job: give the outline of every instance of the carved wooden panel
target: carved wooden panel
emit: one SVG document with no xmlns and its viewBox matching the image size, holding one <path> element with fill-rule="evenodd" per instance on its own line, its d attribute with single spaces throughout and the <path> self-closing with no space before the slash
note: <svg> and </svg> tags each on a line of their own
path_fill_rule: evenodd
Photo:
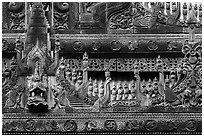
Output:
<svg viewBox="0 0 204 137">
<path fill-rule="evenodd" d="M 38 134 L 46 135 L 90 134 L 202 134 L 202 36 L 201 32 L 202 24 L 202 3 L 170 2 L 54 2 L 3 2 L 2 7 L 3 11 L 2 20 L 2 123 L 2 132 L 6 135 L 27 134 L 31 135 Z"/>
</svg>

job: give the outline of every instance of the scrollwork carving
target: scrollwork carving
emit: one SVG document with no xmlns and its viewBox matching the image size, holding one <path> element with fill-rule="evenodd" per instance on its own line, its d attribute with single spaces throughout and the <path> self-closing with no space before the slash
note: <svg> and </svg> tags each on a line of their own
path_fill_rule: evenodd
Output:
<svg viewBox="0 0 204 137">
<path fill-rule="evenodd" d="M 70 6 L 68 2 L 55 2 L 54 5 L 55 8 L 58 12 L 63 13 L 70 11 L 69 10 L 69 6 Z"/>
<path fill-rule="evenodd" d="M 54 4 L 54 8 L 56 11 L 54 13 L 54 22 L 55 26 L 53 27 L 57 30 L 58 30 L 62 29 L 65 30 L 69 28 L 68 26 L 69 16 L 69 10 L 70 6 L 69 3 L 65 2 L 57 2 Z"/>
<path fill-rule="evenodd" d="M 8 7 L 10 11 L 14 13 L 18 13 L 18 12 L 22 11 L 22 10 L 24 7 L 24 3 L 22 2 L 9 2 Z"/>
<path fill-rule="evenodd" d="M 24 10 L 24 3 L 22 2 L 10 2 L 8 5 L 10 13 L 10 25 L 9 29 L 12 30 L 23 30 L 25 27 L 25 14 L 23 8 Z"/>
</svg>

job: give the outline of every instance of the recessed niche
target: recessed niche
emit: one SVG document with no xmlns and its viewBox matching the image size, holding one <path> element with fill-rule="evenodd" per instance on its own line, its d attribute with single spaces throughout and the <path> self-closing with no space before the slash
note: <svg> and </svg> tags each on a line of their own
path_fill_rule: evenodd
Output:
<svg viewBox="0 0 204 137">
<path fill-rule="evenodd" d="M 144 81 L 142 80 L 147 81 L 150 79 L 152 80 L 155 79 L 156 76 L 157 80 L 159 80 L 159 72 L 141 72 L 139 73 L 141 81 Z"/>
<path fill-rule="evenodd" d="M 92 78 L 90 79 L 100 81 L 102 81 L 100 80 L 105 81 L 105 72 L 103 71 L 89 71 L 88 74 L 88 79 Z"/>
</svg>

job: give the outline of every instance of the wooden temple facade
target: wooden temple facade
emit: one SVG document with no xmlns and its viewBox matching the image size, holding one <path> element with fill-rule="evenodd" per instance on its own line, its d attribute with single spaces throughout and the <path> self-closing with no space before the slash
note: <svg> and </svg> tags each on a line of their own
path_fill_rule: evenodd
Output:
<svg viewBox="0 0 204 137">
<path fill-rule="evenodd" d="M 202 134 L 202 52 L 201 48 L 202 40 L 202 3 L 166 2 L 2 2 L 2 9 L 2 122 L 2 134 Z"/>
</svg>

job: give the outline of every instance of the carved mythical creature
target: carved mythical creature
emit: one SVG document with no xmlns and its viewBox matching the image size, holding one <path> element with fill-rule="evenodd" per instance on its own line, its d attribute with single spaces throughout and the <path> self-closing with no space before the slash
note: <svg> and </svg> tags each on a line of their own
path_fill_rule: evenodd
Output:
<svg viewBox="0 0 204 137">
<path fill-rule="evenodd" d="M 157 23 L 159 23 L 167 25 L 177 25 L 178 20 L 180 16 L 180 3 L 175 4 L 174 2 L 172 5 L 173 9 L 171 14 L 169 10 L 170 10 L 170 8 L 165 11 L 167 11 L 167 15 L 165 15 L 163 11 L 164 9 L 164 3 L 158 2 L 151 2 L 149 8 L 148 3 L 145 3 L 145 5 L 140 2 L 134 2 L 129 5 L 129 6 L 123 8 L 127 8 L 120 11 L 122 12 L 117 12 L 116 15 L 110 17 L 109 24 L 110 28 L 113 29 L 130 29 L 133 27 L 148 28 L 152 28 Z M 170 3 L 165 3 L 169 6 L 170 6 Z"/>
</svg>

